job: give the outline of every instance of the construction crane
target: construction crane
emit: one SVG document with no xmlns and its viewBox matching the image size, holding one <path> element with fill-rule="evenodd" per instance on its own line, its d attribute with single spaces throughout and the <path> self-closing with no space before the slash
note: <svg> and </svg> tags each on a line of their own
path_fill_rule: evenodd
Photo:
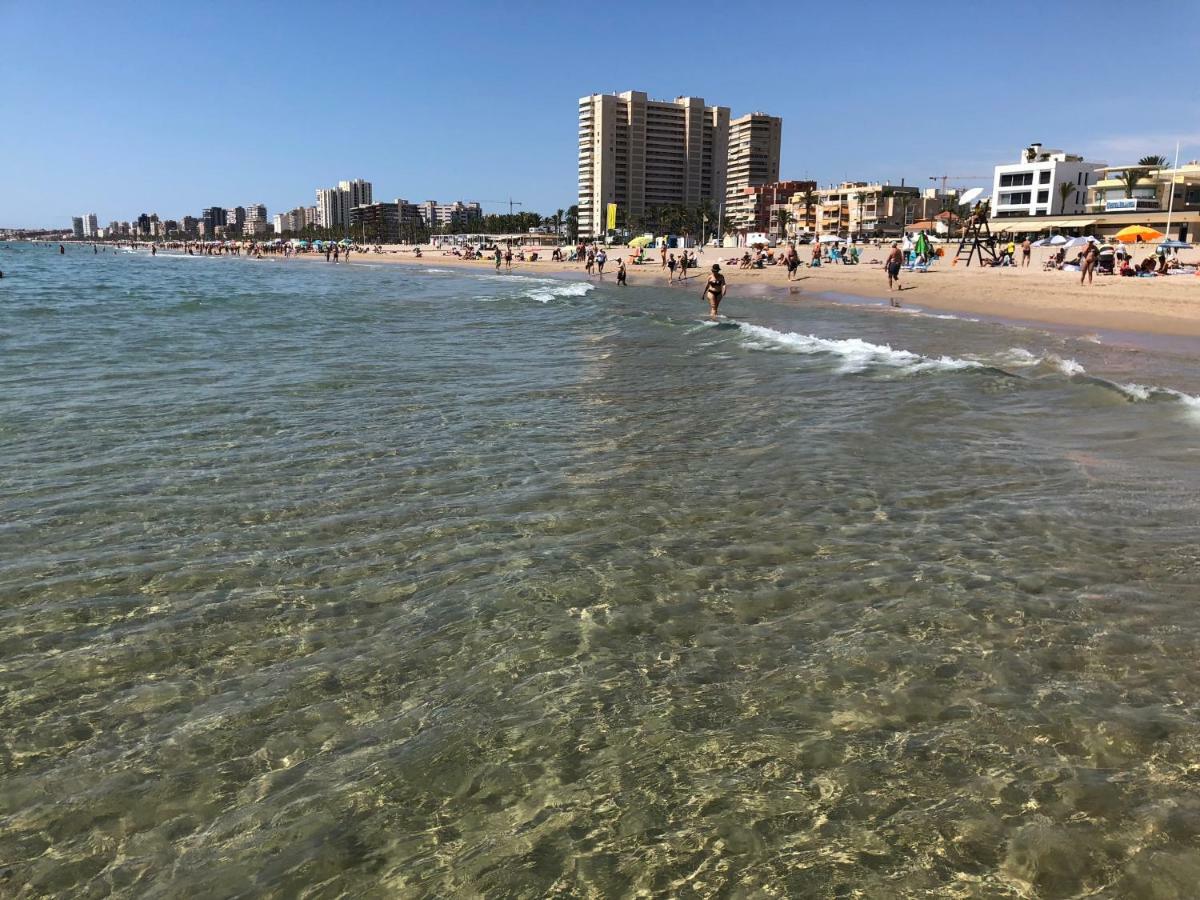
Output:
<svg viewBox="0 0 1200 900">
<path fill-rule="evenodd" d="M 490 205 L 502 205 L 507 203 L 509 210 L 509 215 L 512 215 L 514 206 L 523 206 L 522 202 L 513 200 L 511 197 L 503 201 L 477 201 L 481 203 L 486 203 Z"/>
<path fill-rule="evenodd" d="M 966 175 L 954 175 L 944 174 L 937 176 L 929 176 L 929 181 L 936 183 L 939 179 L 941 182 L 941 191 L 945 193 L 948 180 L 953 179 L 961 181 L 992 181 L 993 176 L 989 175 L 982 176 Z"/>
</svg>

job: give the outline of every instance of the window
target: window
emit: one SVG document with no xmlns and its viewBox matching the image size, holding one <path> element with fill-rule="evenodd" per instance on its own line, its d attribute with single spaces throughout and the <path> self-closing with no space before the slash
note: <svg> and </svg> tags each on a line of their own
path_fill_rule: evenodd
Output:
<svg viewBox="0 0 1200 900">
<path fill-rule="evenodd" d="M 1033 184 L 1033 172 L 1026 172 L 1024 173 L 1016 173 L 1004 174 L 1000 176 L 1000 186 L 1004 187 L 1025 186 Z"/>
<path fill-rule="evenodd" d="M 1049 198 L 1049 191 L 1043 190 L 1038 192 L 1037 201 L 1039 204 L 1048 202 Z"/>
<path fill-rule="evenodd" d="M 1039 184 L 1049 184 L 1051 179 L 1051 174 L 1050 170 L 1042 170 L 1039 175 Z"/>
</svg>

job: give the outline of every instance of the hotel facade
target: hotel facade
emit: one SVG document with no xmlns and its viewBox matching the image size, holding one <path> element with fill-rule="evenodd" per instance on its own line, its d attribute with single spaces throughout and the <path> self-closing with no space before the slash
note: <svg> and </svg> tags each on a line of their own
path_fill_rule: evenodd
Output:
<svg viewBox="0 0 1200 900">
<path fill-rule="evenodd" d="M 661 206 L 712 203 L 714 210 L 726 196 L 731 114 L 727 107 L 707 106 L 702 98 L 680 97 L 671 101 L 650 100 L 645 92 L 629 91 L 619 94 L 595 94 L 579 99 L 579 197 L 579 235 L 585 239 L 602 238 L 606 232 L 606 212 L 609 204 L 616 204 L 620 218 L 626 222 Z"/>
<path fill-rule="evenodd" d="M 1109 166 L 1102 163 L 1088 163 L 1076 157 L 1077 165 L 1072 169 L 1056 168 L 1049 181 L 1052 205 L 1035 203 L 1028 209 L 1005 198 L 1003 193 L 1014 189 L 1011 185 L 1000 186 L 1002 176 L 1015 167 L 1009 165 L 997 166 L 990 226 L 992 232 L 1035 235 L 1041 232 L 1066 231 L 1110 237 L 1123 228 L 1132 225 L 1149 226 L 1176 240 L 1195 240 L 1200 233 L 1200 161 L 1191 161 L 1177 168 L 1130 164 Z M 1064 213 L 1054 184 L 1074 183 L 1078 189 L 1071 193 Z M 1046 176 L 1038 174 L 1037 185 Z"/>
</svg>

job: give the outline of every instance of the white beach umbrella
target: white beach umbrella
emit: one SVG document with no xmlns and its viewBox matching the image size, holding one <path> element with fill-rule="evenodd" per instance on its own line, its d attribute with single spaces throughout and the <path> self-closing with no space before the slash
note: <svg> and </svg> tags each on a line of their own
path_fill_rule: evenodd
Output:
<svg viewBox="0 0 1200 900">
<path fill-rule="evenodd" d="M 1068 238 L 1062 235 L 1054 235 L 1048 239 L 1048 243 L 1053 246 L 1057 246 L 1065 244 L 1068 242 Z"/>
<path fill-rule="evenodd" d="M 1093 240 L 1089 237 L 1075 237 L 1066 242 L 1065 246 L 1068 248 L 1072 248 L 1086 245 Z"/>
<path fill-rule="evenodd" d="M 1048 239 L 1039 239 L 1031 244 L 1032 247 L 1042 247 L 1050 245 L 1051 241 Z"/>
</svg>

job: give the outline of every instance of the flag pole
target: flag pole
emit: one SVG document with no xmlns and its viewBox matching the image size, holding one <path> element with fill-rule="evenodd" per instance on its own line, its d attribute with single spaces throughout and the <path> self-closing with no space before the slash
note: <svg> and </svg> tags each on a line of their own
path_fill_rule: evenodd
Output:
<svg viewBox="0 0 1200 900">
<path fill-rule="evenodd" d="M 1170 194 L 1166 227 L 1167 230 L 1166 239 L 1171 241 L 1170 228 L 1172 219 L 1175 179 L 1178 168 L 1180 148 L 1180 143 L 1177 139 L 1177 144 L 1174 165 L 1171 174 L 1169 184 L 1169 190 Z"/>
</svg>

